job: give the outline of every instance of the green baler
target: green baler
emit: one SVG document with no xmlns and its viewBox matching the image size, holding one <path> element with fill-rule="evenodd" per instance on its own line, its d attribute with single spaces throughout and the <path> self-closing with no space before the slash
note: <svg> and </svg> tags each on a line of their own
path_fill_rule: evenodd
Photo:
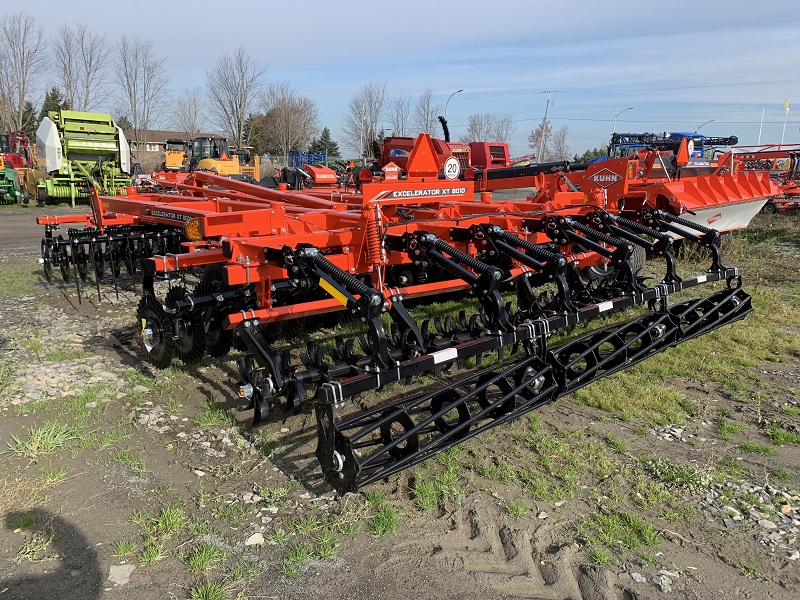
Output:
<svg viewBox="0 0 800 600">
<path fill-rule="evenodd" d="M 108 114 L 60 110 L 51 112 L 42 121 L 37 130 L 37 152 L 49 177 L 37 180 L 37 199 L 41 203 L 69 200 L 74 207 L 76 200 L 88 199 L 90 186 L 95 186 L 100 194 L 115 195 L 117 191 L 131 184 L 131 162 L 130 149 L 124 134 Z"/>
</svg>

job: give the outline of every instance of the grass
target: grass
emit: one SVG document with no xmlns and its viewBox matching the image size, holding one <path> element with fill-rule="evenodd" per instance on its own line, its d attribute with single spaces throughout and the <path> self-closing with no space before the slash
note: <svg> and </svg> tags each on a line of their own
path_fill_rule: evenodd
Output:
<svg viewBox="0 0 800 600">
<path fill-rule="evenodd" d="M 184 560 L 187 567 L 191 572 L 196 574 L 204 572 L 207 570 L 224 555 L 222 548 L 212 543 L 203 543 L 194 547 Z"/>
<path fill-rule="evenodd" d="M 316 546 L 314 552 L 317 557 L 323 560 L 327 559 L 335 555 L 338 547 L 332 535 L 328 532 L 322 532 L 315 539 Z"/>
<path fill-rule="evenodd" d="M 393 533 L 396 529 L 398 524 L 399 516 L 398 510 L 395 507 L 385 504 L 380 506 L 370 521 L 368 527 L 370 534 L 374 537 L 381 537 Z"/>
<path fill-rule="evenodd" d="M 89 352 L 84 350 L 64 349 L 55 349 L 45 354 L 45 360 L 52 362 L 60 362 L 80 360 L 89 356 Z"/>
<path fill-rule="evenodd" d="M 265 539 L 279 546 L 284 544 L 290 539 L 291 535 L 282 528 L 277 528 L 270 532 L 269 534 L 265 535 Z"/>
<path fill-rule="evenodd" d="M 292 527 L 298 534 L 302 534 L 307 533 L 316 529 L 320 526 L 319 520 L 311 516 L 306 517 L 302 517 L 295 520 L 291 523 Z"/>
<path fill-rule="evenodd" d="M 152 537 L 145 538 L 145 540 L 143 549 L 139 552 L 138 559 L 141 565 L 146 566 L 159 561 L 165 557 L 164 550 L 164 546 L 162 542 Z"/>
<path fill-rule="evenodd" d="M 251 511 L 249 507 L 241 505 L 220 505 L 212 509 L 212 516 L 217 519 L 224 521 L 232 525 L 237 525 L 250 515 Z"/>
<path fill-rule="evenodd" d="M 53 420 L 45 422 L 41 427 L 34 427 L 30 428 L 26 439 L 11 435 L 12 441 L 7 442 L 10 453 L 32 459 L 51 453 L 65 446 L 78 437 L 78 431 L 68 424 Z"/>
<path fill-rule="evenodd" d="M 16 515 L 15 517 L 9 520 L 8 527 L 12 529 L 28 530 L 34 528 L 38 522 L 34 514 L 29 512 L 25 512 Z"/>
<path fill-rule="evenodd" d="M 772 443 L 776 445 L 800 445 L 800 435 L 790 431 L 782 427 L 776 423 L 771 423 L 767 428 L 766 433 Z"/>
<path fill-rule="evenodd" d="M 579 533 L 585 534 L 591 547 L 604 547 L 614 551 L 626 552 L 660 544 L 661 538 L 657 530 L 642 517 L 634 514 L 620 511 L 610 511 L 608 512 L 596 512 L 579 523 L 577 529 Z"/>
<path fill-rule="evenodd" d="M 154 532 L 162 536 L 169 536 L 179 531 L 186 524 L 186 518 L 181 508 L 175 505 L 168 504 L 164 506 L 158 514 L 152 519 L 152 528 Z"/>
<path fill-rule="evenodd" d="M 301 571 L 306 562 L 311 559 L 314 553 L 313 547 L 308 542 L 302 542 L 293 546 L 287 551 L 286 556 L 279 568 L 281 573 L 290 578 L 297 576 Z"/>
<path fill-rule="evenodd" d="M 718 434 L 720 438 L 727 441 L 732 439 L 734 435 L 739 433 L 746 428 L 745 424 L 730 420 L 725 415 L 724 411 L 719 411 L 717 418 L 717 422 Z"/>
<path fill-rule="evenodd" d="M 772 476 L 776 479 L 780 480 L 784 480 L 789 479 L 790 473 L 787 469 L 781 468 L 775 468 L 771 470 Z"/>
<path fill-rule="evenodd" d="M 131 541 L 119 541 L 114 543 L 112 555 L 116 557 L 122 557 L 134 554 L 137 550 L 137 546 L 135 542 Z"/>
<path fill-rule="evenodd" d="M 57 483 L 61 481 L 65 478 L 67 474 L 67 469 L 62 465 L 57 466 L 44 471 L 40 477 L 40 480 L 42 483 L 51 484 Z"/>
<path fill-rule="evenodd" d="M 665 459 L 659 459 L 655 460 L 646 458 L 643 462 L 645 468 L 650 475 L 656 480 L 668 486 L 688 489 L 694 491 L 707 488 L 711 483 L 711 478 L 708 474 L 701 471 L 690 465 L 683 465 L 677 464 Z"/>
<path fill-rule="evenodd" d="M 28 258 L 11 256 L 6 255 L 0 270 L 0 296 L 12 297 L 17 299 L 21 296 L 27 295 L 33 292 L 37 283 L 43 280 L 44 274 L 39 266 L 34 267 Z"/>
<path fill-rule="evenodd" d="M 519 518 L 526 516 L 529 513 L 530 509 L 523 501 L 508 501 L 503 504 L 503 508 L 508 515 Z"/>
<path fill-rule="evenodd" d="M 760 454 L 767 456 L 776 454 L 776 450 L 770 446 L 751 441 L 747 441 L 739 445 L 739 448 L 744 451 L 749 453 Z"/>
<path fill-rule="evenodd" d="M 190 596 L 191 600 L 224 600 L 228 587 L 221 583 L 210 581 L 205 581 L 200 583 L 199 583 L 192 588 Z"/>
<path fill-rule="evenodd" d="M 233 422 L 229 414 L 223 409 L 215 398 L 210 397 L 200 414 L 196 416 L 194 421 L 195 425 L 201 429 L 205 429 L 211 427 L 219 427 L 223 428 L 232 424 Z"/>
</svg>

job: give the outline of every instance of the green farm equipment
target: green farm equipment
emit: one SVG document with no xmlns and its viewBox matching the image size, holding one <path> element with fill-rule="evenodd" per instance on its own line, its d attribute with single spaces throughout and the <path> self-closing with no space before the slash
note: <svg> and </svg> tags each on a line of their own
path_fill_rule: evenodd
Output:
<svg viewBox="0 0 800 600">
<path fill-rule="evenodd" d="M 0 154 L 0 205 L 11 204 L 15 204 L 22 200 L 23 196 L 17 173 L 10 163 L 6 163 Z"/>
<path fill-rule="evenodd" d="M 95 187 L 102 195 L 116 195 L 118 191 L 131 184 L 131 159 L 130 148 L 124 134 L 108 114 L 60 110 L 51 112 L 42 121 L 37 130 L 37 152 L 49 176 L 37 181 L 37 199 L 41 205 L 49 201 L 68 200 L 74 207 L 76 200 L 88 200 L 90 187 Z"/>
</svg>

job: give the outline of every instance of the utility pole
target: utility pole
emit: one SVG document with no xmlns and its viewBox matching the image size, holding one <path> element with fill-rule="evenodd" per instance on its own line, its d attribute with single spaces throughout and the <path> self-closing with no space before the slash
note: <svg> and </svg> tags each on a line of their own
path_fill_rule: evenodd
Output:
<svg viewBox="0 0 800 600">
<path fill-rule="evenodd" d="M 543 91 L 542 94 L 548 94 L 547 98 L 546 107 L 542 124 L 541 131 L 541 135 L 539 152 L 536 158 L 539 163 L 543 162 L 543 157 L 547 134 L 547 117 L 550 101 L 550 95 L 553 93 L 557 93 L 557 91 Z"/>
</svg>

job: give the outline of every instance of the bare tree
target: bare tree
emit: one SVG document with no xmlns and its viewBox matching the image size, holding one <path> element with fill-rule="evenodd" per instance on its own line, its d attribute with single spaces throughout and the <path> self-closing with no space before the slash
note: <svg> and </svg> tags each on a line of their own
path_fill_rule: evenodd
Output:
<svg viewBox="0 0 800 600">
<path fill-rule="evenodd" d="M 414 127 L 418 132 L 426 132 L 435 138 L 439 125 L 437 116 L 441 111 L 441 107 L 433 104 L 433 90 L 427 89 L 420 95 L 415 104 L 413 119 Z"/>
<path fill-rule="evenodd" d="M 164 65 L 165 59 L 155 57 L 150 42 L 123 36 L 118 43 L 115 50 L 114 76 L 120 95 L 120 102 L 123 107 L 123 112 L 131 122 L 133 138 L 138 144 L 146 144 L 146 133 L 154 122 L 156 113 L 165 103 L 164 92 L 168 82 L 167 74 Z"/>
<path fill-rule="evenodd" d="M 35 84 L 36 77 L 46 68 L 46 54 L 43 45 L 43 30 L 32 15 L 20 12 L 12 15 L 5 15 L 0 21 L 0 123 L 3 130 L 23 130 L 27 124 L 25 106 L 26 98 Z"/>
<path fill-rule="evenodd" d="M 388 111 L 388 119 L 390 127 L 394 136 L 406 136 L 410 134 L 411 116 L 411 110 L 412 98 L 401 94 L 390 101 Z"/>
<path fill-rule="evenodd" d="M 347 112 L 343 119 L 342 128 L 344 139 L 344 144 L 356 151 L 362 156 L 371 156 L 370 142 L 378 138 L 379 122 L 384 108 L 387 85 L 386 81 L 365 83 L 360 90 L 350 98 Z"/>
<path fill-rule="evenodd" d="M 546 120 L 530 132 L 528 136 L 529 145 L 537 154 L 542 146 L 545 149 L 541 156 L 537 156 L 536 161 L 541 162 L 569 159 L 569 149 L 566 143 L 566 139 L 569 131 L 566 125 L 553 132 L 551 121 Z"/>
<path fill-rule="evenodd" d="M 73 110 L 87 111 L 100 104 L 108 98 L 110 91 L 107 85 L 107 68 L 109 61 L 109 53 L 104 35 L 90 32 L 86 24 L 77 24 L 74 30 L 66 25 L 61 25 L 53 42 L 53 69 L 59 79 L 68 106 Z"/>
<path fill-rule="evenodd" d="M 565 125 L 553 132 L 551 137 L 550 152 L 551 156 L 549 160 L 570 160 L 570 151 L 566 141 L 568 133 L 568 127 Z"/>
<path fill-rule="evenodd" d="M 212 69 L 206 73 L 206 82 L 210 104 L 209 109 L 214 124 L 230 135 L 237 146 L 243 146 L 245 123 L 253 105 L 263 85 L 263 78 L 268 66 L 253 58 L 244 48 L 240 47 L 234 51 L 233 55 L 222 55 Z"/>
<path fill-rule="evenodd" d="M 291 150 L 307 148 L 318 130 L 318 111 L 316 105 L 311 99 L 299 95 L 288 81 L 271 83 L 264 94 L 264 102 L 267 118 L 265 125 L 267 137 L 275 140 L 279 150 L 284 156 L 284 160 L 288 163 L 288 152 Z"/>
<path fill-rule="evenodd" d="M 514 129 L 513 121 L 511 115 L 506 115 L 489 113 L 481 114 L 476 113 L 469 115 L 467 132 L 460 139 L 461 142 L 466 143 L 482 141 L 507 142 Z"/>
<path fill-rule="evenodd" d="M 198 136 L 204 127 L 202 116 L 204 113 L 204 101 L 202 88 L 197 87 L 185 89 L 183 93 L 175 99 L 172 118 L 173 126 L 176 130 L 184 133 L 187 139 L 192 139 Z"/>
<path fill-rule="evenodd" d="M 507 143 L 515 128 L 513 121 L 512 115 L 508 114 L 495 114 L 492 129 L 493 139 L 489 141 L 503 142 Z"/>
</svg>

